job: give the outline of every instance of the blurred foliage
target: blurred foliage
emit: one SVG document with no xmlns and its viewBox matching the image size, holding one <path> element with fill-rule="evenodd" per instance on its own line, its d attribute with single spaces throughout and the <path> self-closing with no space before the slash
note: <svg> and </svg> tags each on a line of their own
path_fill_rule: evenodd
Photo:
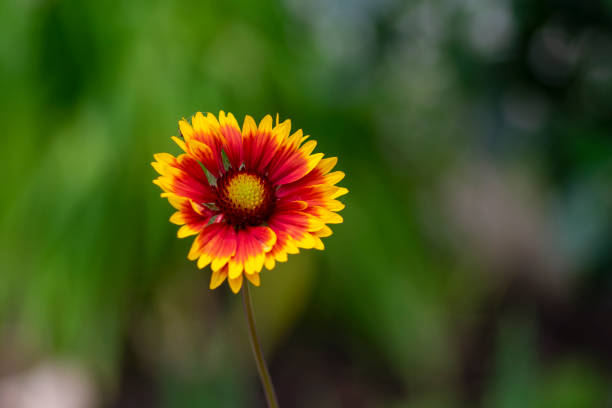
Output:
<svg viewBox="0 0 612 408">
<path fill-rule="evenodd" d="M 177 133 L 177 120 L 199 111 L 232 111 L 238 118 L 278 113 L 318 141 L 318 151 L 339 157 L 339 169 L 347 172 L 345 223 L 335 227 L 324 252 L 306 251 L 262 276 L 262 287 L 254 291 L 257 314 L 281 400 L 285 406 L 494 407 L 601 407 L 612 398 L 612 331 L 608 324 L 612 306 L 612 137 L 612 2 L 475 0 L 466 1 L 318 0 L 97 2 L 8 0 L 0 3 L 0 118 L 3 183 L 0 199 L 0 374 L 7 378 L 50 357 L 75 361 L 92 375 L 101 406 L 263 406 L 238 300 L 225 289 L 208 291 L 208 273 L 186 260 L 190 240 L 177 240 L 175 227 L 166 221 L 172 212 L 153 184 L 152 153 L 175 150 L 168 137 Z"/>
</svg>

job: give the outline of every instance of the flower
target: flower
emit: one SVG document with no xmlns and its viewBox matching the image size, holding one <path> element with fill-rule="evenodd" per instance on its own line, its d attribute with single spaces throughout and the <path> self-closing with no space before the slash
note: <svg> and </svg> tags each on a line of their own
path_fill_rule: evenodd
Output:
<svg viewBox="0 0 612 408">
<path fill-rule="evenodd" d="M 271 115 L 264 116 L 258 127 L 253 118 L 247 115 L 241 130 L 233 114 L 220 111 L 218 120 L 213 114 L 196 113 L 189 122 L 183 118 L 179 123 L 180 137 L 171 137 L 184 152 L 176 156 L 166 153 L 155 153 L 152 165 L 161 176 L 153 181 L 163 190 L 162 194 L 177 211 L 170 218 L 171 222 L 181 226 L 177 233 L 179 238 L 197 235 L 188 254 L 188 259 L 197 261 L 197 267 L 203 268 L 210 264 L 212 271 L 210 288 L 215 289 L 227 279 L 233 292 L 239 292 L 245 277 L 257 287 L 260 283 L 260 273 L 264 265 L 269 271 L 275 267 L 276 262 L 286 262 L 288 254 L 297 254 L 300 248 L 325 249 L 321 239 L 333 234 L 328 224 L 342 223 L 343 219 L 337 212 L 344 208 L 338 197 L 349 192 L 346 188 L 335 186 L 344 176 L 343 172 L 331 171 L 337 162 L 337 158 L 324 158 L 322 153 L 312 153 L 317 143 L 298 130 L 290 135 L 291 125 L 289 119 L 279 124 L 278 115 L 274 126 Z"/>
</svg>

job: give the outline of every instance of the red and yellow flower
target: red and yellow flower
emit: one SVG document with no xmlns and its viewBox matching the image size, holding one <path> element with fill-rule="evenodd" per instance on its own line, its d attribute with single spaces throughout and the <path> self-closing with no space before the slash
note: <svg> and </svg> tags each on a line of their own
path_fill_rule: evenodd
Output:
<svg viewBox="0 0 612 408">
<path fill-rule="evenodd" d="M 179 238 L 196 235 L 187 258 L 196 261 L 199 269 L 210 265 L 212 270 L 210 289 L 216 288 L 227 279 L 233 292 L 239 292 L 245 277 L 257 287 L 260 283 L 260 273 L 264 265 L 271 271 L 277 262 L 286 262 L 288 254 L 297 254 L 300 248 L 324 249 L 322 238 L 333 234 L 328 224 L 342 223 L 343 219 L 337 212 L 345 207 L 337 198 L 348 192 L 346 188 L 335 186 L 344 176 L 344 172 L 332 171 L 338 158 L 324 158 L 322 153 L 312 153 L 317 143 L 298 130 L 291 134 L 290 120 L 273 123 L 272 117 L 268 115 L 257 125 L 252 117 L 246 116 L 241 130 L 233 114 L 221 111 L 218 119 L 212 114 L 195 113 L 190 124 L 186 119 L 179 120 L 180 137 L 171 137 L 184 152 L 176 156 L 166 153 L 155 154 L 152 165 L 160 176 L 153 181 L 164 190 L 162 194 L 177 211 L 170 217 L 170 221 L 181 226 L 177 233 Z"/>
</svg>

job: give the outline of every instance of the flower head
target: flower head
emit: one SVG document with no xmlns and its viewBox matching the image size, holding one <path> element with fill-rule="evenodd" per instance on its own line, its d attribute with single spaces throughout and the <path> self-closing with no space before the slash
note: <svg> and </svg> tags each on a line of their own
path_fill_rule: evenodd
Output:
<svg viewBox="0 0 612 408">
<path fill-rule="evenodd" d="M 178 238 L 196 235 L 187 258 L 196 261 L 201 269 L 210 264 L 212 271 L 210 288 L 215 289 L 227 279 L 233 292 L 239 292 L 245 277 L 257 287 L 260 282 L 260 273 L 264 265 L 269 271 L 279 262 L 286 262 L 288 254 L 297 254 L 300 248 L 324 249 L 321 238 L 333 234 L 327 224 L 341 223 L 344 219 L 336 213 L 345 207 L 337 198 L 348 192 L 346 188 L 335 186 L 345 175 L 339 171 L 331 172 L 338 158 L 324 158 L 322 153 L 311 154 L 317 144 L 299 130 L 291 134 L 290 120 L 274 124 L 269 114 L 257 125 L 252 117 L 246 116 L 241 130 L 233 114 L 221 111 L 218 119 L 212 114 L 195 113 L 190 124 L 186 119 L 179 120 L 180 137 L 171 137 L 184 152 L 175 157 L 167 153 L 156 154 L 152 165 L 160 176 L 153 181 L 164 190 L 162 194 L 177 211 L 170 217 L 170 221 L 182 227 L 178 231 Z"/>
</svg>

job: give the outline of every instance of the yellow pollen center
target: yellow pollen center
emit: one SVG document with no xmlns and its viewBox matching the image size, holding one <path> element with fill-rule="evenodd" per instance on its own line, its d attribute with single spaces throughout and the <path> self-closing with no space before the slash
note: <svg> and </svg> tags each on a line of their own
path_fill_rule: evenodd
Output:
<svg viewBox="0 0 612 408">
<path fill-rule="evenodd" d="M 226 197 L 237 207 L 244 210 L 253 210 L 259 207 L 265 199 L 265 188 L 260 178 L 251 174 L 238 174 L 230 180 L 226 188 Z"/>
</svg>

